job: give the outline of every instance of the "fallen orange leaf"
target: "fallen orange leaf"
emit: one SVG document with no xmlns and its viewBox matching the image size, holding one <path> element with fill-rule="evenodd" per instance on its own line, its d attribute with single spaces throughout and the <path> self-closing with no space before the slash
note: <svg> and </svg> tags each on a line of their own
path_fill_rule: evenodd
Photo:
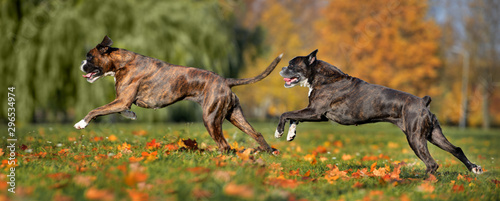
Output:
<svg viewBox="0 0 500 201">
<path fill-rule="evenodd" d="M 169 151 L 177 150 L 179 147 L 175 144 L 171 144 L 173 143 L 169 144 L 168 144 L 163 147 Z"/>
<path fill-rule="evenodd" d="M 315 150 L 315 152 L 320 153 L 326 153 L 327 151 L 328 150 L 324 147 L 320 145 L 321 146 L 318 146 Z"/>
<path fill-rule="evenodd" d="M 150 153 L 146 152 L 142 152 L 142 157 L 145 157 L 146 161 L 145 159 L 145 162 L 150 162 L 155 160 L 158 159 L 157 155 L 157 151 L 155 151 Z"/>
<path fill-rule="evenodd" d="M 251 186 L 245 185 L 238 185 L 231 182 L 224 187 L 224 193 L 228 195 L 233 196 L 241 197 L 246 199 L 250 199 L 253 198 L 254 194 L 254 190 Z"/>
<path fill-rule="evenodd" d="M 68 149 L 63 149 L 59 151 L 58 154 L 65 154 L 70 150 Z"/>
<path fill-rule="evenodd" d="M 419 191 L 424 192 L 431 193 L 435 190 L 435 186 L 428 182 L 425 182 L 423 183 L 419 186 L 417 188 Z"/>
<path fill-rule="evenodd" d="M 331 168 L 325 172 L 325 174 L 324 178 L 330 183 L 332 183 L 338 179 L 342 177 L 343 178 L 348 178 L 347 173 L 347 171 L 340 171 L 338 167 L 335 165 L 328 164 L 327 167 Z"/>
<path fill-rule="evenodd" d="M 137 158 L 133 156 L 129 158 L 129 162 L 134 163 L 135 162 L 139 162 L 143 160 L 145 158 L 143 157 L 137 157 Z"/>
<path fill-rule="evenodd" d="M 285 179 L 285 178 L 280 176 L 280 177 L 271 178 L 267 180 L 267 184 L 272 186 L 286 188 L 295 188 L 302 183 L 296 180 L 292 179 Z"/>
<path fill-rule="evenodd" d="M 136 190 L 132 189 L 127 189 L 127 192 L 129 196 L 132 201 L 145 201 L 150 200 L 148 194 L 144 192 L 140 192 Z"/>
<path fill-rule="evenodd" d="M 124 180 L 125 184 L 131 187 L 137 187 L 137 184 L 146 181 L 148 177 L 148 175 L 137 171 L 133 171 L 135 172 L 131 172 L 125 176 Z"/>
<path fill-rule="evenodd" d="M 131 145 L 126 143 L 127 142 L 122 143 L 124 144 L 118 145 L 118 151 L 119 149 L 122 153 L 123 152 L 125 151 L 127 153 L 126 151 L 129 150 L 127 151 L 131 150 Z"/>
<path fill-rule="evenodd" d="M 343 147 L 343 143 L 341 141 L 337 140 L 338 141 L 334 141 L 333 144 L 332 142 L 333 146 L 338 147 Z"/>
<path fill-rule="evenodd" d="M 201 167 L 195 167 L 191 168 L 186 168 L 186 171 L 192 172 L 197 174 L 206 173 L 210 172 L 211 170 L 209 168 Z"/>
<path fill-rule="evenodd" d="M 54 173 L 52 174 L 48 174 L 47 177 L 55 180 L 59 180 L 66 179 L 71 177 L 71 175 L 67 173 Z"/>
<path fill-rule="evenodd" d="M 358 180 L 352 187 L 353 188 L 362 188 L 364 184 L 359 182 Z"/>
<path fill-rule="evenodd" d="M 452 191 L 456 193 L 459 192 L 463 192 L 464 190 L 464 186 L 462 185 L 453 185 L 452 190 L 454 190 Z"/>
<path fill-rule="evenodd" d="M 343 154 L 342 159 L 343 160 L 345 161 L 350 160 L 353 158 L 351 155 L 347 154 Z"/>
<path fill-rule="evenodd" d="M 94 181 L 95 181 L 97 177 L 95 176 L 76 175 L 73 179 L 74 183 L 78 185 L 86 187 L 90 186 L 93 182 Z"/>
<path fill-rule="evenodd" d="M 374 176 L 382 177 L 386 175 L 386 169 L 383 167 L 379 167 L 381 168 L 376 169 L 375 168 L 372 172 Z"/>
<path fill-rule="evenodd" d="M 244 149 L 244 147 L 242 146 L 240 147 L 237 141 L 234 141 L 232 145 L 230 145 L 231 147 L 231 149 L 233 149 L 237 151 L 240 151 Z"/>
<path fill-rule="evenodd" d="M 254 160 L 254 156 L 250 154 L 254 150 L 252 149 L 246 149 L 243 153 L 237 152 L 236 153 L 236 154 L 238 157 L 239 158 L 243 161 Z"/>
<path fill-rule="evenodd" d="M 431 173 L 427 179 L 424 180 L 428 182 L 434 183 L 438 181 L 436 177 L 432 174 Z"/>
<path fill-rule="evenodd" d="M 370 168 L 371 168 L 370 171 L 371 172 L 373 172 L 374 171 L 377 164 L 377 162 L 376 162 L 372 164 Z"/>
<path fill-rule="evenodd" d="M 394 168 L 393 172 L 390 173 L 390 178 L 394 180 L 399 180 L 400 178 L 401 169 L 400 171 L 401 165 L 396 165 Z"/>
<path fill-rule="evenodd" d="M 97 142 L 103 140 L 103 137 L 97 137 L 97 136 L 93 138 L 93 141 Z"/>
<path fill-rule="evenodd" d="M 147 131 L 143 130 L 139 130 L 137 131 L 132 131 L 132 134 L 135 135 L 139 136 L 143 136 L 147 134 Z"/>
<path fill-rule="evenodd" d="M 154 139 L 150 142 L 148 142 L 146 143 L 147 149 L 156 149 L 161 147 L 161 143 L 157 143 L 156 140 L 157 139 Z"/>
<path fill-rule="evenodd" d="M 316 157 L 317 156 L 313 154 L 309 154 L 305 156 L 304 155 L 304 160 L 308 161 L 313 165 L 317 163 Z"/>
<path fill-rule="evenodd" d="M 303 177 L 309 177 L 310 175 L 310 170 L 309 170 L 305 173 L 304 173 Z"/>
<path fill-rule="evenodd" d="M 378 157 L 376 156 L 364 156 L 362 159 L 362 161 L 371 161 L 378 160 Z"/>
<path fill-rule="evenodd" d="M 290 170 L 289 173 L 290 176 L 299 176 L 300 175 L 299 172 L 300 174 L 300 169 L 299 168 L 296 170 Z"/>
<path fill-rule="evenodd" d="M 116 141 L 118 138 L 114 135 L 113 134 L 109 136 L 108 139 L 108 140 L 112 141 Z"/>
<path fill-rule="evenodd" d="M 113 200 L 115 199 L 114 193 L 109 190 L 103 190 L 97 189 L 94 187 L 92 187 L 86 191 L 85 194 L 85 198 L 91 200 L 106 200 L 104 201 Z"/>
</svg>

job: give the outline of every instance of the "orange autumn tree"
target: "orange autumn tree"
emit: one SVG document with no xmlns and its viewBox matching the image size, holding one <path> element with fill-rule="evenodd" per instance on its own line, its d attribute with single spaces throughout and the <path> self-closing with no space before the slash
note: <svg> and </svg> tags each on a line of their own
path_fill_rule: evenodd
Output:
<svg viewBox="0 0 500 201">
<path fill-rule="evenodd" d="M 318 35 L 317 46 L 319 50 L 318 58 L 328 62 L 338 67 L 346 73 L 372 83 L 382 85 L 411 93 L 419 96 L 430 95 L 436 95 L 438 91 L 436 80 L 441 62 L 437 55 L 440 30 L 434 21 L 426 18 L 428 6 L 426 1 L 414 0 L 401 1 L 385 0 L 369 1 L 353 0 L 332 1 L 320 11 L 323 17 L 316 24 L 315 29 Z"/>
</svg>

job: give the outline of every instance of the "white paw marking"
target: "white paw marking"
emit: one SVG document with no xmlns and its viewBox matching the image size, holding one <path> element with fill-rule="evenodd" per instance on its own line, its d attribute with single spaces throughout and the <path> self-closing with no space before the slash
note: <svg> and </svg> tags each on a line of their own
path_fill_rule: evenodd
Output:
<svg viewBox="0 0 500 201">
<path fill-rule="evenodd" d="M 82 120 L 75 124 L 74 127 L 77 129 L 84 129 L 88 124 L 83 118 Z"/>
<path fill-rule="evenodd" d="M 287 141 L 291 141 L 295 138 L 296 134 L 296 128 L 297 124 L 291 124 L 287 135 Z"/>
<path fill-rule="evenodd" d="M 478 167 L 472 168 L 472 172 L 476 174 L 482 174 L 483 172 L 482 167 L 480 166 L 476 166 Z"/>
<path fill-rule="evenodd" d="M 136 120 L 137 118 L 136 114 L 133 112 L 129 110 L 125 110 L 125 111 L 119 113 L 124 117 L 132 120 Z"/>
<path fill-rule="evenodd" d="M 277 129 L 275 132 L 275 137 L 278 138 L 282 137 L 283 133 L 279 133 Z"/>
</svg>

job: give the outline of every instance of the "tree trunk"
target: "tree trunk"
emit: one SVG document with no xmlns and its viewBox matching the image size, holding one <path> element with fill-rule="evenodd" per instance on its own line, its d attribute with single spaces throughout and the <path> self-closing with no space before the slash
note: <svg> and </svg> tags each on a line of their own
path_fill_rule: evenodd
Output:
<svg viewBox="0 0 500 201">
<path fill-rule="evenodd" d="M 489 111 L 490 101 L 489 102 L 490 98 L 491 95 L 489 91 L 489 84 L 486 80 L 485 82 L 481 84 L 481 88 L 482 106 L 481 110 L 483 121 L 482 126 L 483 130 L 489 130 L 491 125 L 491 120 Z"/>
</svg>

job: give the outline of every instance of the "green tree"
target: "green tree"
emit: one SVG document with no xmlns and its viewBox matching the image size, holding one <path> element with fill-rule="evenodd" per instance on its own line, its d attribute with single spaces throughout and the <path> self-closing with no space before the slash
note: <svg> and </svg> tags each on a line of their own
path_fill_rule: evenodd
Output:
<svg viewBox="0 0 500 201">
<path fill-rule="evenodd" d="M 91 85 L 81 78 L 82 73 L 79 69 L 80 62 L 85 58 L 85 53 L 96 45 L 104 35 L 109 35 L 115 42 L 115 46 L 160 59 L 171 63 L 208 69 L 225 76 L 236 76 L 242 61 L 241 51 L 244 47 L 235 34 L 236 26 L 229 11 L 216 0 L 202 1 L 191 0 L 181 1 L 170 0 L 164 1 L 113 0 L 107 1 L 67 1 L 59 0 L 37 1 L 22 1 L 0 0 L 0 71 L 3 77 L 0 81 L 2 86 L 16 86 L 16 96 L 17 120 L 23 122 L 51 122 L 72 121 L 83 116 L 92 109 L 107 103 L 114 98 L 113 78 L 103 79 Z M 180 103 L 164 112 L 145 112 L 141 109 L 133 108 L 141 120 L 172 120 L 176 115 L 189 120 L 198 119 L 200 111 L 190 103 Z M 6 105 L 6 88 L 0 91 L 0 103 Z M 6 118 L 6 108 L 2 107 L 1 117 Z"/>
</svg>

